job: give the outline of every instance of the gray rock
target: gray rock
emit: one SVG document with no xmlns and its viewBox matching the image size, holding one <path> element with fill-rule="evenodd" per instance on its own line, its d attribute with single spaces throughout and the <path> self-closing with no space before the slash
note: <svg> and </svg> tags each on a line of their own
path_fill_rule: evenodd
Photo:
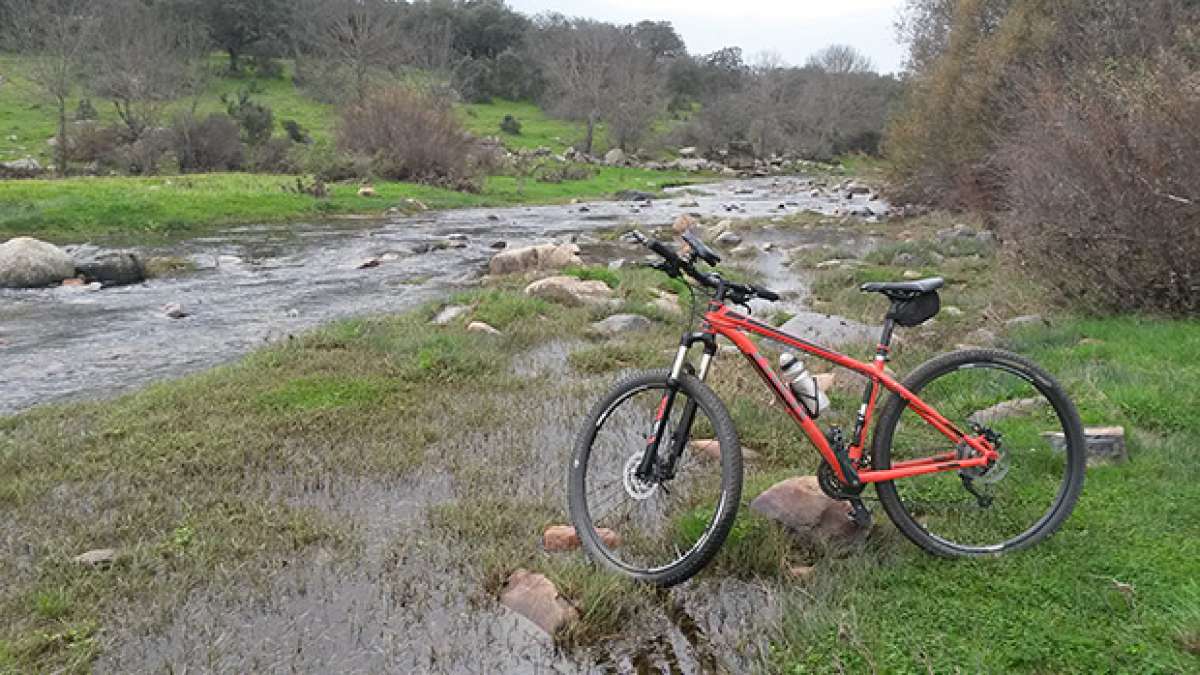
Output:
<svg viewBox="0 0 1200 675">
<path fill-rule="evenodd" d="M 14 171 L 27 172 L 41 172 L 43 168 L 33 157 L 27 157 L 22 159 L 0 163 L 0 167 Z"/>
<path fill-rule="evenodd" d="M 165 317 L 173 319 L 180 319 L 188 317 L 189 315 L 179 303 L 172 303 L 163 306 L 162 310 Z"/>
<path fill-rule="evenodd" d="M 726 231 L 719 235 L 716 239 L 716 243 L 723 245 L 736 246 L 742 242 L 742 238 L 734 232 Z"/>
<path fill-rule="evenodd" d="M 73 561 L 78 564 L 93 567 L 100 567 L 109 565 L 114 562 L 117 556 L 116 550 L 112 549 L 96 549 L 88 551 L 73 558 Z"/>
<path fill-rule="evenodd" d="M 892 258 L 891 265 L 899 267 L 909 267 L 918 262 L 916 256 L 907 252 L 899 252 Z"/>
<path fill-rule="evenodd" d="M 976 411 L 968 417 L 968 421 L 974 423 L 986 426 L 1010 418 L 1030 414 L 1047 405 L 1046 399 L 1039 397 L 1016 399 L 1000 402 L 985 409 Z"/>
<path fill-rule="evenodd" d="M 75 275 L 75 266 L 69 255 L 58 247 L 43 241 L 28 237 L 17 237 L 0 245 L 0 287 L 13 288 L 36 288 L 58 283 Z"/>
<path fill-rule="evenodd" d="M 1100 463 L 1121 463 L 1128 460 L 1128 452 L 1125 440 L 1125 429 L 1119 425 L 1109 427 L 1086 427 L 1084 431 L 1088 464 L 1092 465 Z M 1054 451 L 1061 452 L 1065 451 L 1066 443 L 1064 433 L 1043 433 Z"/>
<path fill-rule="evenodd" d="M 138 255 L 130 251 L 100 249 L 89 244 L 66 249 L 73 259 L 77 273 L 83 275 L 85 279 L 111 286 L 134 284 L 143 282 L 146 278 L 145 267 Z"/>
<path fill-rule="evenodd" d="M 681 158 L 691 158 L 696 156 L 698 151 L 696 147 L 689 146 L 678 149 L 678 153 Z"/>
<path fill-rule="evenodd" d="M 871 343 L 878 340 L 882 328 L 866 325 L 841 317 L 809 311 L 801 311 L 790 319 L 781 327 L 782 331 L 803 337 L 816 343 L 830 347 L 837 347 L 844 344 Z"/>
<path fill-rule="evenodd" d="M 493 257 L 489 263 L 489 274 L 500 275 L 534 271 L 560 269 L 567 266 L 583 264 L 578 255 L 580 248 L 574 244 L 548 244 L 504 250 Z"/>
<path fill-rule="evenodd" d="M 612 291 L 603 281 L 593 280 L 586 281 L 567 276 L 555 276 L 536 281 L 528 285 L 524 291 L 527 295 L 571 306 L 608 306 L 612 301 Z"/>
<path fill-rule="evenodd" d="M 624 164 L 627 158 L 625 152 L 619 148 L 613 148 L 606 153 L 604 157 L 604 162 L 609 165 L 620 165 Z"/>
<path fill-rule="evenodd" d="M 1007 320 L 1004 325 L 1008 330 L 1018 330 L 1038 325 L 1044 325 L 1048 323 L 1041 315 L 1023 315 Z"/>
<path fill-rule="evenodd" d="M 615 337 L 625 333 L 642 332 L 651 329 L 652 322 L 644 316 L 633 314 L 616 314 L 608 317 L 591 325 L 591 331 L 595 334 L 606 337 Z"/>
<path fill-rule="evenodd" d="M 623 190 L 616 193 L 615 197 L 617 201 L 625 201 L 642 202 L 654 200 L 656 195 L 647 192 L 635 190 Z"/>
<path fill-rule="evenodd" d="M 483 333 L 493 335 L 501 335 L 501 331 L 484 322 L 478 321 L 473 321 L 467 326 L 466 330 L 469 332 Z"/>
<path fill-rule="evenodd" d="M 450 305 L 442 309 L 431 322 L 433 325 L 442 326 L 447 326 L 471 311 L 470 306 L 456 305 Z"/>
</svg>

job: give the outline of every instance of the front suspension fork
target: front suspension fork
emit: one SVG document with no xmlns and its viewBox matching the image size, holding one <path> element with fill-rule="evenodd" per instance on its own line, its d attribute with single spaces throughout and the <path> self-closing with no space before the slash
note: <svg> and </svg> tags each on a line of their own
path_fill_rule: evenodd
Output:
<svg viewBox="0 0 1200 675">
<path fill-rule="evenodd" d="M 658 466 L 658 451 L 669 426 L 672 411 L 679 388 L 679 380 L 685 372 L 694 373 L 701 382 L 705 381 L 715 353 L 715 340 L 712 335 L 695 334 L 685 337 L 679 348 L 667 385 L 667 389 L 656 413 L 654 428 L 647 440 L 647 445 L 636 473 L 641 480 L 669 480 L 674 477 L 676 464 L 685 449 L 699 404 L 689 397 L 674 433 L 671 437 L 666 462 Z M 695 341 L 704 341 L 705 347 L 699 371 L 695 372 L 685 359 Z"/>
</svg>

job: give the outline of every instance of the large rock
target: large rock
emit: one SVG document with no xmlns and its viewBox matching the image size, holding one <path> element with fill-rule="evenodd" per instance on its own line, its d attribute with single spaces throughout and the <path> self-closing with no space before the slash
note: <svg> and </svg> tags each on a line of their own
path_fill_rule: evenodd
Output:
<svg viewBox="0 0 1200 675">
<path fill-rule="evenodd" d="M 614 148 L 605 153 L 604 160 L 606 164 L 615 166 L 624 164 L 627 158 L 625 152 L 619 148 Z"/>
<path fill-rule="evenodd" d="M 850 519 L 851 509 L 849 503 L 828 497 L 821 489 L 815 476 L 800 476 L 788 479 L 776 484 L 752 500 L 750 507 L 753 511 L 783 525 L 799 538 L 807 542 L 826 543 L 853 543 L 861 541 L 866 535 L 866 530 Z"/>
<path fill-rule="evenodd" d="M 1084 428 L 1087 461 L 1089 465 L 1108 463 L 1122 463 L 1128 460 L 1128 454 L 1125 438 L 1125 429 L 1121 426 L 1112 426 L 1108 427 L 1088 427 Z M 1066 448 L 1066 441 L 1063 432 L 1042 434 L 1049 442 L 1053 450 L 1057 452 L 1063 452 Z"/>
<path fill-rule="evenodd" d="M 510 575 L 501 595 L 501 604 L 516 612 L 552 637 L 558 630 L 577 620 L 579 616 L 578 612 L 566 599 L 562 598 L 554 584 L 546 576 L 523 569 L 518 569 Z"/>
<path fill-rule="evenodd" d="M 738 170 L 751 170 L 755 168 L 756 160 L 756 155 L 752 143 L 741 141 L 735 141 L 728 144 L 724 163 L 729 167 Z"/>
<path fill-rule="evenodd" d="M 652 325 L 651 321 L 644 316 L 633 314 L 616 314 L 608 317 L 591 325 L 592 333 L 604 337 L 615 337 L 625 333 L 642 332 L 650 329 Z"/>
<path fill-rule="evenodd" d="M 489 264 L 489 274 L 499 275 L 558 269 L 571 265 L 578 265 L 583 263 L 578 255 L 580 248 L 574 244 L 549 244 L 503 250 L 492 258 Z"/>
<path fill-rule="evenodd" d="M 535 281 L 525 288 L 525 293 L 531 296 L 571 306 L 608 306 L 612 301 L 612 291 L 603 281 L 593 280 L 586 281 L 567 276 L 555 276 Z"/>
<path fill-rule="evenodd" d="M 101 249 L 90 245 L 84 245 L 67 249 L 73 260 L 77 272 L 90 282 L 98 282 L 109 286 L 141 283 L 146 277 L 145 266 L 139 257 L 131 251 Z"/>
<path fill-rule="evenodd" d="M 878 340 L 881 333 L 881 328 L 870 326 L 842 317 L 805 310 L 797 313 L 779 329 L 783 332 L 799 336 L 807 340 L 829 347 L 837 347 L 848 344 L 871 343 Z"/>
<path fill-rule="evenodd" d="M 75 275 L 75 266 L 69 255 L 57 246 L 29 237 L 17 237 L 0 245 L 0 287 L 13 288 L 36 288 L 58 283 Z"/>
</svg>

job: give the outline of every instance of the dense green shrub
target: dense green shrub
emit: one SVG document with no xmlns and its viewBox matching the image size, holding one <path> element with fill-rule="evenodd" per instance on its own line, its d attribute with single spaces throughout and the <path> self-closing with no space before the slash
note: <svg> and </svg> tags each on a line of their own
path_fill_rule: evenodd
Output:
<svg viewBox="0 0 1200 675">
<path fill-rule="evenodd" d="M 518 120 L 510 114 L 506 114 L 499 125 L 500 130 L 504 133 L 512 135 L 520 135 L 522 126 L 519 120 Z"/>
<path fill-rule="evenodd" d="M 244 155 L 238 123 L 230 116 L 223 114 L 212 114 L 202 120 L 186 113 L 177 116 L 170 130 L 171 146 L 182 172 L 198 172 L 232 170 L 242 167 Z"/>
<path fill-rule="evenodd" d="M 250 145 L 257 145 L 263 143 L 271 137 L 274 127 L 274 115 L 270 107 L 262 105 L 251 100 L 251 92 L 246 89 L 241 89 L 236 96 L 222 95 L 221 100 L 226 106 L 229 117 L 236 121 L 241 129 L 242 140 Z"/>
</svg>

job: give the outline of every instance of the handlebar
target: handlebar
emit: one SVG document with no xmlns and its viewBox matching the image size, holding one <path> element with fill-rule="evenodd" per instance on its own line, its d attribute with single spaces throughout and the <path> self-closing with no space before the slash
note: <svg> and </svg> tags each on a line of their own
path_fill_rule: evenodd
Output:
<svg viewBox="0 0 1200 675">
<path fill-rule="evenodd" d="M 626 235 L 634 241 L 646 247 L 663 258 L 664 264 L 654 266 L 673 277 L 679 277 L 683 272 L 702 285 L 716 291 L 720 300 L 728 299 L 736 304 L 743 304 L 756 297 L 772 302 L 780 300 L 779 294 L 764 287 L 725 280 L 716 272 L 703 272 L 695 267 L 694 262 L 697 252 L 693 252 L 687 259 L 681 258 L 677 252 L 667 243 L 651 239 L 639 231 L 633 230 Z"/>
</svg>

